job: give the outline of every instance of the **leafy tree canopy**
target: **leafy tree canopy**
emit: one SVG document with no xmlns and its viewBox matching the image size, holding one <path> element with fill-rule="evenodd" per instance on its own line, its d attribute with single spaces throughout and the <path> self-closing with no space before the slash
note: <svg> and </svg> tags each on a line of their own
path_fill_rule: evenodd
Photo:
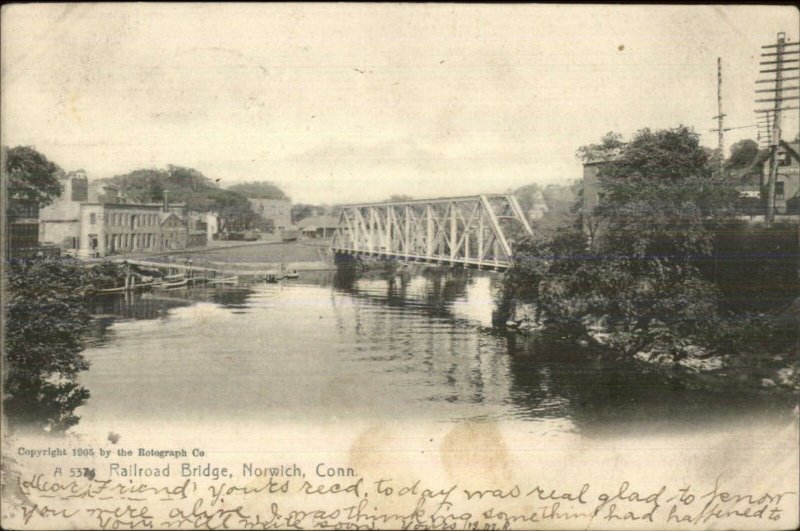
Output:
<svg viewBox="0 0 800 531">
<path fill-rule="evenodd" d="M 236 192 L 246 197 L 256 199 L 272 199 L 289 200 L 289 197 L 276 185 L 268 181 L 257 181 L 231 185 L 228 190 Z"/>
<path fill-rule="evenodd" d="M 740 169 L 745 168 L 755 162 L 759 155 L 759 147 L 757 142 L 751 139 L 745 139 L 733 144 L 730 149 L 731 154 L 725 165 L 727 169 Z"/>
<path fill-rule="evenodd" d="M 624 145 L 622 134 L 611 131 L 603 136 L 600 143 L 587 145 L 580 147 L 575 154 L 585 163 L 606 160 L 614 156 Z"/>
<path fill-rule="evenodd" d="M 290 214 L 292 223 L 295 224 L 304 219 L 316 215 L 322 215 L 326 214 L 328 210 L 325 206 L 305 204 L 303 203 L 298 203 L 291 206 Z"/>
<path fill-rule="evenodd" d="M 595 213 L 608 225 L 604 243 L 608 252 L 637 256 L 656 255 L 689 255 L 709 252 L 712 238 L 709 229 L 720 221 L 729 219 L 738 194 L 721 176 L 713 174 L 708 165 L 708 153 L 699 145 L 699 136 L 689 128 L 682 126 L 676 128 L 653 131 L 646 129 L 639 131 L 633 139 L 622 147 L 617 155 L 600 169 L 599 176 L 606 195 Z"/>
<path fill-rule="evenodd" d="M 62 188 L 58 178 L 59 174 L 63 172 L 59 166 L 52 162 L 32 147 L 24 146 L 17 146 L 6 151 L 3 172 L 8 181 L 8 197 L 12 199 L 34 202 L 42 206 L 48 205 L 57 197 L 61 195 Z"/>
<path fill-rule="evenodd" d="M 135 202 L 158 202 L 163 200 L 167 191 L 170 202 L 186 203 L 188 210 L 203 212 L 216 211 L 222 219 L 222 229 L 239 230 L 252 227 L 258 216 L 252 210 L 246 197 L 234 191 L 220 188 L 215 182 L 197 170 L 178 166 L 169 165 L 166 169 L 141 169 L 107 179 L 107 183 L 117 186 L 121 192 L 125 193 L 128 199 Z"/>
</svg>

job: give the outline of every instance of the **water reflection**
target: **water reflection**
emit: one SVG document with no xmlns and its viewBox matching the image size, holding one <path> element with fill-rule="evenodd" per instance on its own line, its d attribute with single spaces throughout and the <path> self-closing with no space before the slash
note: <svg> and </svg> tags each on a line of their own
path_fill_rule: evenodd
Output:
<svg viewBox="0 0 800 531">
<path fill-rule="evenodd" d="M 106 297 L 91 302 L 95 317 L 92 338 L 85 355 L 92 365 L 80 382 L 93 393 L 88 403 L 72 389 L 52 401 L 67 428 L 81 416 L 83 429 L 105 427 L 123 417 L 134 422 L 173 418 L 192 418 L 205 423 L 221 418 L 247 423 L 286 419 L 422 418 L 439 421 L 471 419 L 514 419 L 531 421 L 550 433 L 578 433 L 587 436 L 661 429 L 694 429 L 701 425 L 735 422 L 753 415 L 788 418 L 798 395 L 784 392 L 767 393 L 680 374 L 664 374 L 627 361 L 610 361 L 592 351 L 556 337 L 524 336 L 499 332 L 490 326 L 495 277 L 484 273 L 430 269 L 396 271 L 366 274 L 344 271 L 303 275 L 301 281 L 231 287 L 202 286 L 159 293 Z"/>
<path fill-rule="evenodd" d="M 695 430 L 725 422 L 745 422 L 755 417 L 780 417 L 791 422 L 793 408 L 798 398 L 795 392 L 766 392 L 732 382 L 683 372 L 660 370 L 622 359 L 612 361 L 589 349 L 551 337 L 510 335 L 508 353 L 511 381 L 511 395 L 519 415 L 533 418 L 550 417 L 568 417 L 583 435 L 603 435 L 628 432 L 634 426 L 637 433 Z"/>
<path fill-rule="evenodd" d="M 447 317 L 452 315 L 450 307 L 455 300 L 464 297 L 468 286 L 474 282 L 472 272 L 462 270 L 450 270 L 438 268 L 424 268 L 417 270 L 404 269 L 397 272 L 379 272 L 361 276 L 345 271 L 338 271 L 333 285 L 339 291 L 366 301 L 399 308 L 416 307 L 433 316 Z"/>
</svg>

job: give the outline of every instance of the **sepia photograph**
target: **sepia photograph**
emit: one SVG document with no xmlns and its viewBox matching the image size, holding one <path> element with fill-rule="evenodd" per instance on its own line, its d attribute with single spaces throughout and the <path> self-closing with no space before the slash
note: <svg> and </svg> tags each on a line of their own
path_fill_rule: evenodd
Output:
<svg viewBox="0 0 800 531">
<path fill-rule="evenodd" d="M 2 442 L 0 526 L 5 529 L 653 529 L 797 529 L 800 521 L 800 13 L 795 6 L 388 3 L 102 3 L 4 4 L 1 16 L 0 138 L 2 145 Z"/>
</svg>

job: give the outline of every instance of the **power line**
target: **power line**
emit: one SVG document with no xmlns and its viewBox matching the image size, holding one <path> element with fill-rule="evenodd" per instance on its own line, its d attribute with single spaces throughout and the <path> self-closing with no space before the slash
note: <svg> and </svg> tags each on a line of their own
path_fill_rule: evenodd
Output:
<svg viewBox="0 0 800 531">
<path fill-rule="evenodd" d="M 774 102 L 773 109 L 756 109 L 755 113 L 766 115 L 766 121 L 759 122 L 759 142 L 765 134 L 770 150 L 770 161 L 767 200 L 766 222 L 771 225 L 774 221 L 775 211 L 775 194 L 778 164 L 777 157 L 778 150 L 781 140 L 781 115 L 783 111 L 796 109 L 800 108 L 796 106 L 784 106 L 785 101 L 800 100 L 800 94 L 785 94 L 789 91 L 794 91 L 798 87 L 784 87 L 782 82 L 793 79 L 798 79 L 798 76 L 783 76 L 784 72 L 800 71 L 799 66 L 784 66 L 788 64 L 797 63 L 798 59 L 793 56 L 800 53 L 799 42 L 787 42 L 784 31 L 777 34 L 777 43 L 762 46 L 761 48 L 776 51 L 762 52 L 762 57 L 776 58 L 775 60 L 761 61 L 761 65 L 775 65 L 775 67 L 759 71 L 759 74 L 774 74 L 764 79 L 757 80 L 756 84 L 770 83 L 775 85 L 771 88 L 756 90 L 757 93 L 771 93 L 774 97 L 755 100 L 756 104 Z"/>
</svg>

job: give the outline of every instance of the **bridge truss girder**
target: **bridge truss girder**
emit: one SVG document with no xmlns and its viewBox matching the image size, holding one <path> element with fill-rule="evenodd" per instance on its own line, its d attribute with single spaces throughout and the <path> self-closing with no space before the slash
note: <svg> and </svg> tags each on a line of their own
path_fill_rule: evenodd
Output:
<svg viewBox="0 0 800 531">
<path fill-rule="evenodd" d="M 333 252 L 391 257 L 401 260 L 431 262 L 455 265 L 504 269 L 510 266 L 513 253 L 513 234 L 532 233 L 531 228 L 515 197 L 511 195 L 480 195 L 476 196 L 351 205 L 343 206 L 332 246 Z"/>
</svg>

